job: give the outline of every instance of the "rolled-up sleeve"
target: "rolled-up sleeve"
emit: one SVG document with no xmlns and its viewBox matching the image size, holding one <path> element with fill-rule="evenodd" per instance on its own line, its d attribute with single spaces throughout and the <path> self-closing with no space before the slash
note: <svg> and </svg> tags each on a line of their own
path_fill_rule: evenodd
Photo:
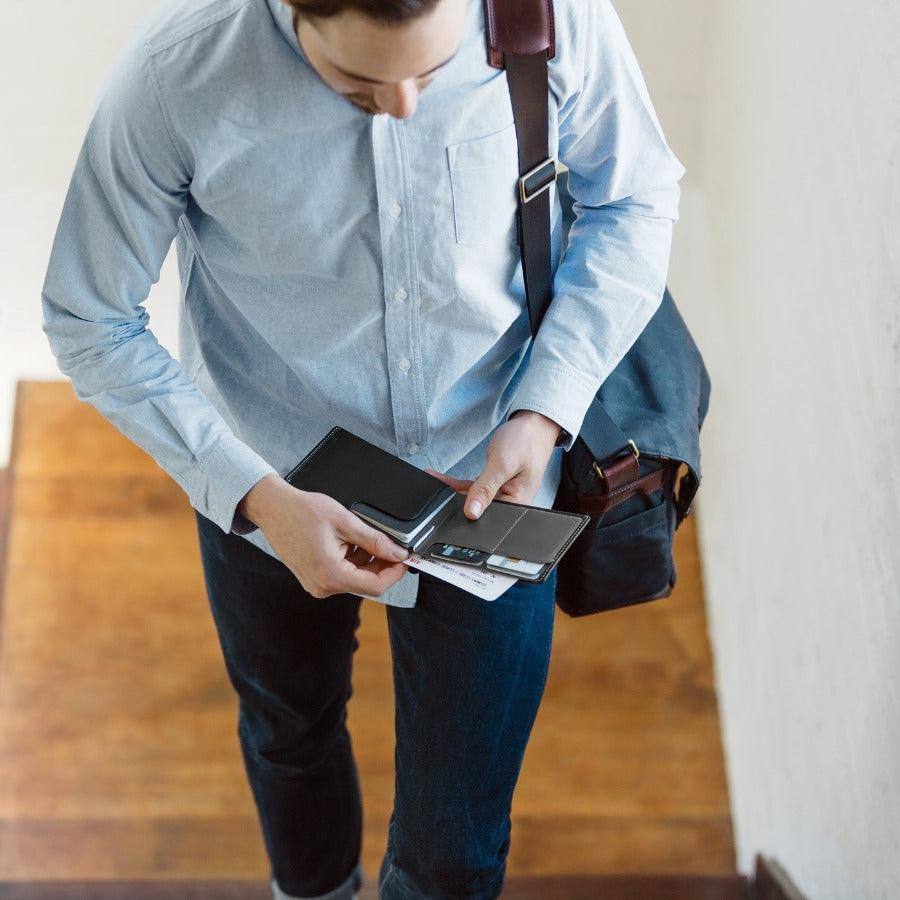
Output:
<svg viewBox="0 0 900 900">
<path fill-rule="evenodd" d="M 179 219 L 186 206 L 192 171 L 190 148 L 174 128 L 153 69 L 153 60 L 138 36 L 133 36 L 116 58 L 96 98 L 62 208 L 42 289 L 42 326 L 61 372 L 70 378 L 77 398 L 91 404 L 124 435 L 148 453 L 184 490 L 192 506 L 227 532 L 248 533 L 257 527 L 236 510 L 247 490 L 275 468 L 233 433 L 228 424 L 148 327 L 149 316 L 143 306 L 176 234 Z"/>
<path fill-rule="evenodd" d="M 633 344 L 662 302 L 668 268 L 674 223 L 678 220 L 679 180 L 686 170 L 667 145 L 637 62 L 620 21 L 609 0 L 580 0 L 561 4 L 559 43 L 567 54 L 574 46 L 577 65 L 562 59 L 551 65 L 551 80 L 559 94 L 559 158 L 568 168 L 568 189 L 573 200 L 574 218 L 566 251 L 555 274 L 552 302 L 533 343 L 527 368 L 510 409 L 530 409 L 550 417 L 569 433 L 562 446 L 571 449 L 595 392 Z"/>
</svg>

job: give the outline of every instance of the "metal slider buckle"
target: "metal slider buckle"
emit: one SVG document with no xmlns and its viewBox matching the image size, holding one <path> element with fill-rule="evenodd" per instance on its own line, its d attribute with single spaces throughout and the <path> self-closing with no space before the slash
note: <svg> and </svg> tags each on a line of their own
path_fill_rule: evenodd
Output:
<svg viewBox="0 0 900 900">
<path fill-rule="evenodd" d="M 518 180 L 518 189 L 520 199 L 523 205 L 550 187 L 557 180 L 558 170 L 557 159 L 549 157 L 521 176 Z"/>
<path fill-rule="evenodd" d="M 603 471 L 595 460 L 592 463 L 593 470 L 602 484 L 606 482 L 606 477 Z M 628 439 L 627 442 L 631 449 L 631 451 L 636 460 L 640 458 L 640 453 L 633 439 Z"/>
</svg>

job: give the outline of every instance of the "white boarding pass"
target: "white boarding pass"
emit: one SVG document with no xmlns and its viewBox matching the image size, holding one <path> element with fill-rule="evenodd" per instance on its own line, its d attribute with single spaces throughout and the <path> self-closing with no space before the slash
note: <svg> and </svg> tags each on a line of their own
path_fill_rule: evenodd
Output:
<svg viewBox="0 0 900 900">
<path fill-rule="evenodd" d="M 425 572 L 435 577 L 461 588 L 466 591 L 487 601 L 494 601 L 519 579 L 470 566 L 428 558 L 423 558 L 413 552 L 403 563 Z"/>
</svg>

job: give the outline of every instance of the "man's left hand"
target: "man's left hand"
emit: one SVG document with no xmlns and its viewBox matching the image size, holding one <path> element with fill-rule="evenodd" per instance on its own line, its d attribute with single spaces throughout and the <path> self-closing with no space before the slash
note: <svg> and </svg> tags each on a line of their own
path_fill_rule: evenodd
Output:
<svg viewBox="0 0 900 900">
<path fill-rule="evenodd" d="M 517 410 L 493 435 L 487 449 L 487 460 L 484 470 L 474 481 L 458 479 L 432 470 L 427 471 L 456 490 L 467 494 L 464 512 L 469 519 L 477 519 L 491 501 L 497 499 L 521 503 L 530 503 L 539 488 L 551 455 L 561 431 L 560 425 L 542 414 L 528 410 Z"/>
</svg>

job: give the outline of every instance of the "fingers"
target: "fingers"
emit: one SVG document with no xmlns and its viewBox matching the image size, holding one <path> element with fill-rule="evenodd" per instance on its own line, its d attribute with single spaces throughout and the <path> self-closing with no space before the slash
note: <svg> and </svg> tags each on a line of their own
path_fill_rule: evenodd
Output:
<svg viewBox="0 0 900 900">
<path fill-rule="evenodd" d="M 394 542 L 386 535 L 366 523 L 353 513 L 348 511 L 348 516 L 342 516 L 338 524 L 338 531 L 341 537 L 349 543 L 354 544 L 361 549 L 383 560 L 395 562 L 406 559 L 409 555 L 407 549 Z"/>
<path fill-rule="evenodd" d="M 492 465 L 489 459 L 487 467 L 469 487 L 464 507 L 464 514 L 471 519 L 477 519 L 503 486 L 516 473 L 511 473 L 500 467 Z"/>
<path fill-rule="evenodd" d="M 429 469 L 425 469 L 426 472 L 434 476 L 458 492 L 466 493 L 473 482 L 470 478 L 469 480 L 460 479 Z"/>
<path fill-rule="evenodd" d="M 367 565 L 377 558 L 374 555 L 353 545 L 346 554 L 346 558 L 358 567 Z"/>
<path fill-rule="evenodd" d="M 507 474 L 505 465 L 492 464 L 490 460 L 483 473 L 475 480 L 460 479 L 429 469 L 424 470 L 450 486 L 458 492 L 467 494 L 464 512 L 469 519 L 477 519 L 490 502 L 500 493 L 509 499 L 515 499 L 520 488 L 514 482 L 516 473 Z"/>
<path fill-rule="evenodd" d="M 408 567 L 402 562 L 389 562 L 376 558 L 369 552 L 358 547 L 351 547 L 344 557 L 326 556 L 319 566 L 313 573 L 313 578 L 302 585 L 315 598 L 322 599 L 339 594 L 348 593 L 371 597 L 378 597 L 408 573 Z"/>
<path fill-rule="evenodd" d="M 339 538 L 345 542 L 342 556 L 329 558 L 321 587 L 324 597 L 337 593 L 351 593 L 363 596 L 377 597 L 407 574 L 408 568 L 400 561 L 408 558 L 409 552 L 386 535 L 369 525 L 353 513 L 347 510 L 335 520 L 335 529 Z"/>
<path fill-rule="evenodd" d="M 408 569 L 404 563 L 390 563 L 377 559 L 373 560 L 369 565 L 357 566 L 348 558 L 344 558 L 338 562 L 336 576 L 342 585 L 341 592 L 347 592 L 370 597 L 377 597 L 407 574 Z"/>
</svg>

